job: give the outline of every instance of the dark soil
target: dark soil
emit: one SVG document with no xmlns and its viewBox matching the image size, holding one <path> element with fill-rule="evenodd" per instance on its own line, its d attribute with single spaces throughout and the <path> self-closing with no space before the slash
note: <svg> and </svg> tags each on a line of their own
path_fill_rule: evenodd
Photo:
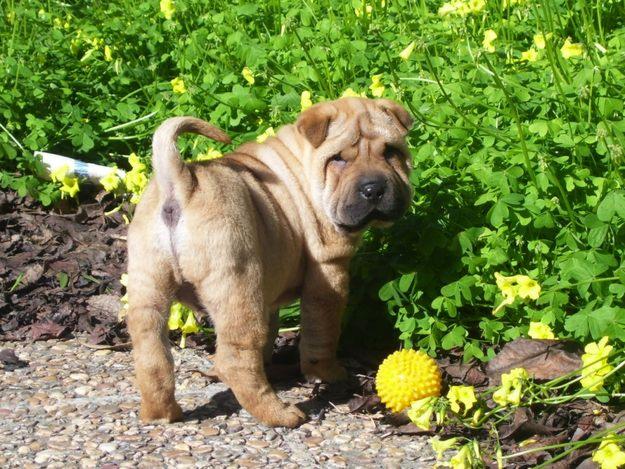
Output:
<svg viewBox="0 0 625 469">
<path fill-rule="evenodd" d="M 119 280 L 126 267 L 126 225 L 119 211 L 107 216 L 105 212 L 116 207 L 118 202 L 111 200 L 52 210 L 44 209 L 29 197 L 21 198 L 13 191 L 2 191 L 0 195 L 0 304 L 0 340 L 32 340 L 67 337 L 76 332 L 90 333 L 93 343 L 114 343 L 126 340 L 124 326 L 118 322 L 118 313 L 121 306 L 122 286 Z"/>
</svg>

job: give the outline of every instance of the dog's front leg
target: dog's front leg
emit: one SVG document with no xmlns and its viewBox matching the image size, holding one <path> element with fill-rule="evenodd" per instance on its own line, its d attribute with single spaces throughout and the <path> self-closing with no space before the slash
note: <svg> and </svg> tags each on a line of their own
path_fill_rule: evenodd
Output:
<svg viewBox="0 0 625 469">
<path fill-rule="evenodd" d="M 320 379 L 327 382 L 333 382 L 345 379 L 347 375 L 345 368 L 337 361 L 336 354 L 340 335 L 341 317 L 347 301 L 349 280 L 347 263 L 318 264 L 313 262 L 308 269 L 303 287 L 301 313 L 300 365 L 303 374 L 309 379 Z"/>
<path fill-rule="evenodd" d="M 210 306 L 220 304 L 219 308 L 213 308 L 213 316 L 217 337 L 217 349 L 215 357 L 215 368 L 221 380 L 230 387 L 241 406 L 263 423 L 272 426 L 296 427 L 305 421 L 306 415 L 295 406 L 281 401 L 271 387 L 267 379 L 263 362 L 263 357 L 269 335 L 269 319 L 260 300 L 258 291 L 254 291 L 254 283 L 243 280 L 222 290 L 228 295 L 220 301 L 215 302 L 214 289 L 205 296 L 211 297 Z"/>
</svg>

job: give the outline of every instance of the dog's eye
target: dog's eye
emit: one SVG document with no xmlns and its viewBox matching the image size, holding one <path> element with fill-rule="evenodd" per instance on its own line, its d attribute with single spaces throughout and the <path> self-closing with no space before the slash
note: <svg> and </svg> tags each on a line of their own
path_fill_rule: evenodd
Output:
<svg viewBox="0 0 625 469">
<path fill-rule="evenodd" d="M 383 154 L 385 159 L 390 159 L 394 157 L 400 157 L 403 155 L 402 151 L 398 148 L 392 145 L 387 144 L 385 147 L 384 152 Z"/>
<path fill-rule="evenodd" d="M 338 153 L 334 155 L 330 158 L 331 163 L 332 162 L 344 162 L 346 161 L 342 158 L 340 153 Z"/>
</svg>

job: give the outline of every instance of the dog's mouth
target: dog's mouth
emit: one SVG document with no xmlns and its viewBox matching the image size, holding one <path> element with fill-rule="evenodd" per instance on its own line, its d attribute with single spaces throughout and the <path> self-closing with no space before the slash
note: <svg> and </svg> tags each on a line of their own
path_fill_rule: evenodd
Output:
<svg viewBox="0 0 625 469">
<path fill-rule="evenodd" d="M 375 209 L 362 219 L 362 220 L 355 224 L 337 223 L 337 227 L 343 231 L 350 233 L 357 233 L 367 228 L 369 224 L 376 221 L 385 222 L 391 222 L 395 220 L 399 216 L 391 216 L 380 211 Z"/>
<path fill-rule="evenodd" d="M 369 178 L 363 183 L 356 184 L 350 191 L 349 196 L 345 197 L 335 206 L 329 210 L 330 217 L 338 229 L 345 233 L 357 233 L 362 231 L 372 224 L 378 224 L 384 227 L 402 216 L 408 208 L 411 200 L 411 191 L 402 185 L 390 184 L 384 180 L 383 184 L 377 183 L 375 179 Z"/>
</svg>

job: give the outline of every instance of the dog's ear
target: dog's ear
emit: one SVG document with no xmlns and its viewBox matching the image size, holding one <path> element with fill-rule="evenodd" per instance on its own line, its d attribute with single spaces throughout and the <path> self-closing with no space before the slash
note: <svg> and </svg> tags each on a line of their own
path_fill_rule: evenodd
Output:
<svg viewBox="0 0 625 469">
<path fill-rule="evenodd" d="M 320 103 L 309 108 L 300 115 L 296 123 L 296 128 L 315 148 L 319 147 L 327 137 L 330 123 L 336 116 L 336 109 L 331 104 Z"/>
<path fill-rule="evenodd" d="M 413 123 L 413 119 L 403 106 L 391 100 L 385 99 L 378 99 L 376 101 L 379 108 L 395 120 L 398 127 L 405 136 L 408 133 L 412 127 Z"/>
</svg>

